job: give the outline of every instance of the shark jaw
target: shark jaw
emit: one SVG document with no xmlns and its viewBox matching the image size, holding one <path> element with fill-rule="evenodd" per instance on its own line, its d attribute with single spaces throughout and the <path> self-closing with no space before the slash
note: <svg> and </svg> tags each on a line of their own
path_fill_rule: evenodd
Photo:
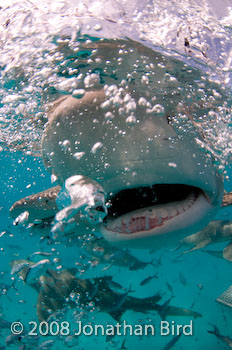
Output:
<svg viewBox="0 0 232 350">
<path fill-rule="evenodd" d="M 114 244 L 134 248 L 151 248 L 151 244 L 159 247 L 160 242 L 164 237 L 166 245 L 173 242 L 175 244 L 176 240 L 185 235 L 196 231 L 206 226 L 215 214 L 216 209 L 211 203 L 210 198 L 199 188 L 192 186 L 176 184 L 166 185 L 162 184 L 152 186 L 135 188 L 121 191 L 110 198 L 109 202 L 111 205 L 109 209 L 109 213 L 101 227 L 101 231 L 105 238 Z"/>
</svg>

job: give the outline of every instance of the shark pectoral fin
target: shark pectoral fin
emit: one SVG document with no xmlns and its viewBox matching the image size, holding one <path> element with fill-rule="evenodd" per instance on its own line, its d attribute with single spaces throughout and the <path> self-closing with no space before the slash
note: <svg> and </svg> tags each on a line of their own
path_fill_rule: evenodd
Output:
<svg viewBox="0 0 232 350">
<path fill-rule="evenodd" d="M 56 199 L 58 194 L 60 190 L 60 186 L 55 186 L 53 187 L 38 193 L 30 195 L 15 202 L 10 209 L 10 214 L 13 219 L 15 219 L 15 224 L 23 224 L 22 219 L 18 218 L 26 211 L 28 215 L 24 221 L 29 222 L 27 223 L 32 223 L 36 220 L 40 220 L 47 219 L 54 216 L 58 212 L 58 208 L 56 203 Z"/>
<path fill-rule="evenodd" d="M 189 250 L 182 252 L 182 254 L 188 253 L 192 251 L 198 250 L 205 247 L 206 246 L 211 243 L 211 240 L 210 239 L 206 239 L 199 243 Z"/>
<path fill-rule="evenodd" d="M 203 250 L 203 252 L 205 252 L 209 254 L 218 258 L 223 259 L 223 251 L 215 251 Z"/>
<path fill-rule="evenodd" d="M 162 321 L 165 321 L 167 316 L 169 315 L 167 314 L 165 309 L 165 312 L 159 311 L 160 310 L 157 311 Z"/>
<path fill-rule="evenodd" d="M 223 258 L 229 261 L 232 261 L 232 241 L 230 241 L 230 243 L 224 248 L 223 253 Z"/>
<path fill-rule="evenodd" d="M 118 322 L 120 322 L 121 318 L 125 311 L 124 309 L 120 309 L 122 310 L 112 311 L 114 312 L 109 312 L 110 316 Z"/>
</svg>

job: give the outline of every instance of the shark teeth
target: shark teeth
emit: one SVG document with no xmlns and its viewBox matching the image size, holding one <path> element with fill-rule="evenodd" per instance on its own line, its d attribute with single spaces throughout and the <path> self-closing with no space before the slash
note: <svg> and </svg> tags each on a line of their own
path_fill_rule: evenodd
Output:
<svg viewBox="0 0 232 350">
<path fill-rule="evenodd" d="M 171 203 L 162 206 L 164 207 L 156 206 L 150 207 L 137 210 L 122 216 L 106 224 L 106 229 L 113 232 L 123 234 L 131 234 L 144 231 L 149 231 L 155 228 L 162 226 L 166 222 L 183 213 L 191 207 L 194 203 L 197 198 L 195 194 L 191 193 L 185 200 Z"/>
</svg>

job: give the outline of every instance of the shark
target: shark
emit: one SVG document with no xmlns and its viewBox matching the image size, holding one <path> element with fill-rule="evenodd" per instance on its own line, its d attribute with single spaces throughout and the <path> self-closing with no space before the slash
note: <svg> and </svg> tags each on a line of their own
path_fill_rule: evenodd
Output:
<svg viewBox="0 0 232 350">
<path fill-rule="evenodd" d="M 101 185 L 104 190 L 107 207 L 107 215 L 95 227 L 110 243 L 121 247 L 142 248 L 157 248 L 174 244 L 186 235 L 195 233 L 205 227 L 214 217 L 221 205 L 223 194 L 223 176 L 214 164 L 214 155 L 203 151 L 199 144 L 204 142 L 204 136 L 193 121 L 193 117 L 213 109 L 212 103 L 193 103 L 187 112 L 186 102 L 183 96 L 190 94 L 195 99 L 192 86 L 202 77 L 202 73 L 196 69 L 189 69 L 179 61 L 159 53 L 133 40 L 86 40 L 82 45 L 91 59 L 84 59 L 83 70 L 85 93 L 77 98 L 67 95 L 57 100 L 47 114 L 48 120 L 44 130 L 41 147 L 43 160 L 46 167 L 57 180 L 59 186 L 38 195 L 40 204 L 36 202 L 36 196 L 16 202 L 10 209 L 12 216 L 17 216 L 20 211 L 29 211 L 29 220 L 44 218 L 56 212 L 56 205 L 53 194 L 48 198 L 50 193 L 56 193 L 73 176 L 82 176 Z M 115 59 L 119 51 L 122 55 L 119 62 Z M 148 77 L 143 74 L 149 69 Z M 82 221 L 79 214 L 77 221 Z M 219 88 L 213 84 L 214 90 Z"/>
<path fill-rule="evenodd" d="M 201 249 L 213 243 L 223 242 L 230 241 L 225 247 L 222 252 L 219 251 L 214 253 L 215 256 L 221 257 L 229 261 L 232 261 L 232 224 L 231 220 L 219 220 L 210 222 L 208 226 L 202 230 L 186 237 L 179 242 L 177 249 L 187 246 L 193 247 L 183 252 L 186 253 Z M 207 252 L 212 254 L 214 252 L 207 251 Z"/>
<path fill-rule="evenodd" d="M 179 307 L 168 305 L 164 306 L 157 303 L 161 300 L 161 296 L 157 293 L 150 297 L 140 298 L 129 296 L 131 289 L 123 293 L 119 293 L 109 287 L 108 281 L 112 279 L 112 276 L 106 276 L 93 278 L 80 279 L 75 276 L 76 269 L 67 269 L 57 272 L 56 270 L 48 269 L 45 274 L 40 276 L 39 281 L 35 283 L 28 283 L 28 285 L 35 289 L 38 293 L 37 308 L 37 316 L 40 321 L 46 320 L 53 314 L 67 307 L 75 308 L 79 305 L 85 308 L 92 301 L 98 311 L 108 313 L 114 319 L 119 322 L 124 313 L 128 310 L 136 312 L 148 313 L 151 311 L 162 313 L 162 317 L 173 316 L 188 316 L 196 318 L 201 317 L 201 314 L 195 311 Z M 79 296 L 78 302 L 69 297 L 74 294 Z M 92 292 L 94 288 L 94 294 Z"/>
<path fill-rule="evenodd" d="M 225 344 L 226 344 L 228 348 L 232 348 L 232 340 L 229 336 L 225 336 L 220 334 L 218 328 L 216 326 L 212 326 L 215 328 L 212 330 L 208 330 L 207 332 L 211 334 L 213 334 L 221 341 Z"/>
</svg>

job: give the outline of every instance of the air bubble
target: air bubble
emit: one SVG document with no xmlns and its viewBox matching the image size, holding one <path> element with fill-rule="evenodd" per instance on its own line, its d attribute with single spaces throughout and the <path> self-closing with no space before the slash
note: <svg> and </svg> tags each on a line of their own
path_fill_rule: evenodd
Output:
<svg viewBox="0 0 232 350">
<path fill-rule="evenodd" d="M 146 113 L 152 113 L 157 115 L 158 116 L 163 116 L 165 111 L 163 106 L 159 104 L 154 105 L 151 109 L 149 109 L 145 110 L 148 112 Z"/>
<path fill-rule="evenodd" d="M 133 100 L 132 100 L 126 104 L 126 112 L 128 113 L 132 112 L 136 110 L 136 102 Z"/>
<path fill-rule="evenodd" d="M 98 31 L 102 30 L 102 26 L 100 24 L 96 24 L 94 27 L 95 32 L 96 31 Z"/>
<path fill-rule="evenodd" d="M 143 77 L 142 75 L 141 82 L 143 84 L 148 85 L 149 83 L 149 78 L 148 77 L 144 75 Z"/>
<path fill-rule="evenodd" d="M 98 143 L 95 143 L 91 150 L 91 153 L 95 153 L 94 154 L 98 152 L 98 151 L 102 149 L 103 145 L 101 142 L 96 142 Z"/>
<path fill-rule="evenodd" d="M 144 97 L 140 97 L 138 101 L 139 106 L 146 106 L 147 105 L 147 101 Z"/>
<path fill-rule="evenodd" d="M 105 119 L 110 120 L 112 120 L 114 118 L 114 114 L 112 112 L 108 111 L 105 115 Z"/>
<path fill-rule="evenodd" d="M 87 75 L 84 80 L 84 84 L 86 88 L 88 88 L 93 87 L 98 85 L 100 81 L 99 75 L 95 73 L 93 73 L 88 75 Z"/>
<path fill-rule="evenodd" d="M 109 100 L 104 101 L 101 105 L 100 105 L 102 109 L 106 110 L 107 109 L 110 107 L 111 103 L 111 101 Z"/>
<path fill-rule="evenodd" d="M 83 89 L 77 89 L 72 92 L 72 96 L 78 99 L 81 99 L 85 94 L 85 90 Z"/>
<path fill-rule="evenodd" d="M 70 141 L 69 140 L 65 140 L 64 142 L 63 140 L 62 147 L 65 151 L 68 150 L 69 146 L 70 148 Z"/>
<path fill-rule="evenodd" d="M 137 121 L 135 116 L 133 115 L 131 115 L 126 118 L 126 122 L 128 125 L 132 125 L 136 124 L 136 120 Z"/>
<path fill-rule="evenodd" d="M 177 166 L 177 164 L 172 162 L 169 162 L 168 165 L 170 167 L 176 168 Z"/>
<path fill-rule="evenodd" d="M 77 152 L 73 154 L 73 157 L 78 160 L 80 160 L 85 154 L 85 152 Z"/>
<path fill-rule="evenodd" d="M 80 80 L 76 78 L 68 78 L 70 79 L 66 79 L 59 83 L 55 85 L 56 89 L 61 92 L 72 93 L 72 91 L 78 87 L 80 83 Z"/>
</svg>

